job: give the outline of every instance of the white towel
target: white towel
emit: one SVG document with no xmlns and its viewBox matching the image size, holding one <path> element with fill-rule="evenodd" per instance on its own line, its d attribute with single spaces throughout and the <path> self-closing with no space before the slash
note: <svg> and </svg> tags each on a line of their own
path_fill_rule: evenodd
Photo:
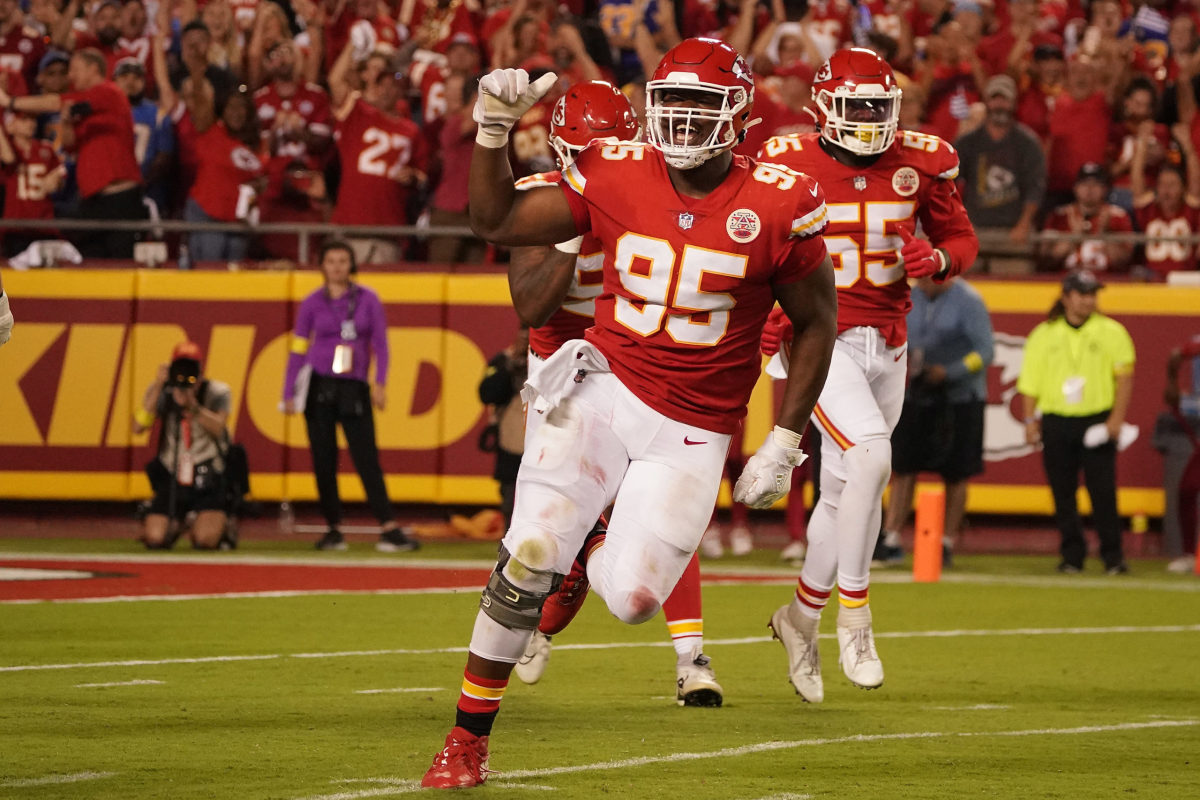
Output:
<svg viewBox="0 0 1200 800">
<path fill-rule="evenodd" d="M 584 340 L 573 340 L 566 343 L 538 369 L 535 377 L 526 383 L 521 393 L 522 399 L 536 412 L 548 412 L 573 392 L 578 383 L 576 379 L 580 371 L 593 372 L 611 372 L 607 360 L 593 345 Z"/>
<path fill-rule="evenodd" d="M 59 264 L 64 262 L 76 265 L 82 263 L 82 257 L 78 250 L 69 242 L 60 240 L 38 240 L 33 242 L 23 251 L 9 260 L 9 266 L 16 270 L 25 270 L 46 265 L 43 256 L 49 256 L 53 250 L 53 263 Z"/>
<path fill-rule="evenodd" d="M 1098 423 L 1086 429 L 1083 440 L 1085 447 L 1090 448 L 1098 447 L 1106 443 L 1111 439 L 1106 424 Z M 1123 423 L 1117 439 L 1117 451 L 1125 451 L 1138 437 L 1141 429 L 1137 426 L 1129 423 Z"/>
</svg>

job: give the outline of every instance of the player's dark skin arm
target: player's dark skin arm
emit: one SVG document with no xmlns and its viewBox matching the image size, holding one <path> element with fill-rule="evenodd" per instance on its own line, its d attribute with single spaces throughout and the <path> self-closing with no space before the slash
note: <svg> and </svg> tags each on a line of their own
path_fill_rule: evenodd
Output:
<svg viewBox="0 0 1200 800">
<path fill-rule="evenodd" d="M 491 242 L 510 246 L 551 245 L 569 240 L 578 235 L 570 208 L 561 188 L 554 186 L 523 191 L 516 191 L 506 148 L 490 148 L 475 144 L 469 178 L 469 209 L 472 229 L 481 237 Z"/>
<path fill-rule="evenodd" d="M 563 252 L 553 247 L 519 247 L 512 251 L 508 271 L 508 281 L 514 307 L 521 322 L 533 329 L 545 324 L 565 300 L 575 271 L 576 254 Z"/>
<path fill-rule="evenodd" d="M 803 280 L 774 287 L 775 298 L 792 323 L 793 331 L 787 380 L 776 424 L 796 433 L 803 432 L 826 380 L 837 332 L 837 297 L 831 259 L 827 255 L 822 265 Z"/>
</svg>

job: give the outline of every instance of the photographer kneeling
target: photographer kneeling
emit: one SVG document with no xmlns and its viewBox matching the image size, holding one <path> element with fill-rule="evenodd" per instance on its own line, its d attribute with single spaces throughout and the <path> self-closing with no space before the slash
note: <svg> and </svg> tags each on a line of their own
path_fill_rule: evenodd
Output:
<svg viewBox="0 0 1200 800">
<path fill-rule="evenodd" d="M 168 549 L 173 546 L 189 512 L 198 512 L 191 533 L 193 547 L 200 549 L 217 549 L 227 525 L 224 452 L 227 435 L 225 424 L 230 410 L 231 390 L 226 384 L 202 378 L 202 353 L 195 343 L 185 341 L 174 349 L 171 364 L 160 367 L 156 380 L 146 389 L 141 406 L 134 416 L 133 433 L 140 433 L 153 426 L 156 418 L 161 418 L 156 458 L 147 464 L 146 469 L 154 494 L 144 525 L 142 540 L 148 549 Z"/>
</svg>

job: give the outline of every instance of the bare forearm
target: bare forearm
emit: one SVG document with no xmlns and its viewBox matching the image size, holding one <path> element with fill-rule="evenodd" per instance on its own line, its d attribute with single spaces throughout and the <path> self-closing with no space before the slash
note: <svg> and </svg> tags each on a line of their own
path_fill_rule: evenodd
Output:
<svg viewBox="0 0 1200 800">
<path fill-rule="evenodd" d="M 469 209 L 472 229 L 479 235 L 489 239 L 502 234 L 513 209 L 516 192 L 507 148 L 489 148 L 477 143 L 473 150 L 469 179 Z"/>
<path fill-rule="evenodd" d="M 1117 376 L 1117 382 L 1113 405 L 1108 419 L 1114 422 L 1121 423 L 1125 421 L 1132 395 L 1133 381 L 1133 373 Z"/>
<path fill-rule="evenodd" d="M 560 308 L 568 293 L 575 271 L 576 254 L 563 252 L 553 247 L 530 247 L 514 249 L 508 269 L 508 280 L 514 307 L 522 323 L 532 328 L 541 327 Z"/>
</svg>

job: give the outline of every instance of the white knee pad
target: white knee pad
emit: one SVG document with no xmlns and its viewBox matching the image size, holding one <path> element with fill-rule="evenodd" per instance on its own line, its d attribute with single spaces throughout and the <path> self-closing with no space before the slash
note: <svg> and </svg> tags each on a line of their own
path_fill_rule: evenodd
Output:
<svg viewBox="0 0 1200 800">
<path fill-rule="evenodd" d="M 892 455 L 890 439 L 873 439 L 856 445 L 845 451 L 843 458 L 847 471 L 847 482 L 863 487 L 874 487 L 880 493 L 890 479 Z"/>
</svg>

